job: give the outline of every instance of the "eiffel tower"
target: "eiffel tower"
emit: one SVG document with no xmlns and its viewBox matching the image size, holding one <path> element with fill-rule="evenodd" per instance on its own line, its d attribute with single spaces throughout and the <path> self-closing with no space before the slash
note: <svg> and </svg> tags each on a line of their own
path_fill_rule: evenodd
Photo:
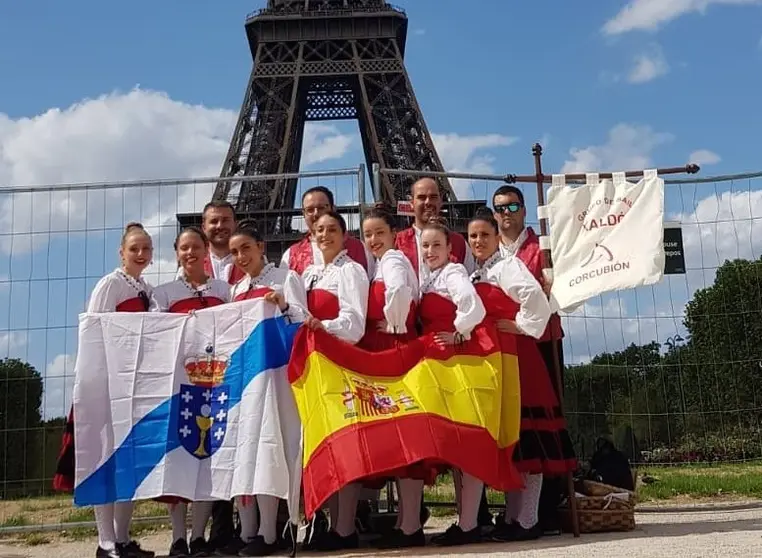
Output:
<svg viewBox="0 0 762 558">
<path fill-rule="evenodd" d="M 442 171 L 443 167 L 426 126 L 403 61 L 409 20 L 404 12 L 382 0 L 268 0 L 267 7 L 248 16 L 245 26 L 254 63 L 234 133 L 221 172 L 223 177 L 294 173 L 299 171 L 305 122 L 358 119 L 367 167 L 377 162 L 382 168 Z M 265 181 L 225 181 L 217 184 L 213 199 L 231 201 L 240 216 L 266 213 L 294 208 L 298 182 L 294 179 L 274 179 Z M 409 177 L 382 175 L 381 198 L 391 204 L 407 197 L 413 179 Z M 267 219 L 267 236 L 289 234 L 290 219 Z M 444 201 L 456 200 L 448 179 L 439 181 Z"/>
</svg>

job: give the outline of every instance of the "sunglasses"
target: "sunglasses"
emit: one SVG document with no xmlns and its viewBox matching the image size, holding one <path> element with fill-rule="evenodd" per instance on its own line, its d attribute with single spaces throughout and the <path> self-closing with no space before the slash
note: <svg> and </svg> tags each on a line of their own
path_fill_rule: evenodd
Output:
<svg viewBox="0 0 762 558">
<path fill-rule="evenodd" d="M 523 206 L 521 203 L 517 202 L 510 202 L 512 203 L 496 205 L 494 207 L 494 211 L 498 213 L 506 213 L 504 212 L 514 213 L 518 212 Z"/>
</svg>

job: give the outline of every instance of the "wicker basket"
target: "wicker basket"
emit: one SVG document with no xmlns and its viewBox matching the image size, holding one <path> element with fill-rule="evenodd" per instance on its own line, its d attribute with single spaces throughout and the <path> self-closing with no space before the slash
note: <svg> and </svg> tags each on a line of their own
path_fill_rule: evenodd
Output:
<svg viewBox="0 0 762 558">
<path fill-rule="evenodd" d="M 635 504 L 635 496 L 633 492 L 596 482 L 584 480 L 583 485 L 585 493 L 590 494 L 576 497 L 580 533 L 588 533 L 622 531 L 629 531 L 635 528 L 634 508 Z M 562 527 L 566 532 L 573 532 L 571 512 L 567 504 L 559 508 Z M 627 501 L 611 496 L 615 493 L 627 493 L 629 497 Z"/>
</svg>

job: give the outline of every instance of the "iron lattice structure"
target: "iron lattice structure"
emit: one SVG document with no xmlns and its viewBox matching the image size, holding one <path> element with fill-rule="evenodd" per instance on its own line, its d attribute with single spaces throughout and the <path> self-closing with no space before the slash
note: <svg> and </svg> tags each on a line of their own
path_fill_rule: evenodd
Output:
<svg viewBox="0 0 762 558">
<path fill-rule="evenodd" d="M 383 168 L 392 168 L 442 171 L 443 167 L 431 139 L 403 62 L 408 24 L 406 13 L 382 0 L 269 0 L 267 7 L 247 17 L 246 29 L 254 62 L 244 100 L 221 174 L 225 177 L 295 173 L 299 170 L 305 123 L 311 121 L 358 119 L 368 169 L 376 162 Z M 295 206 L 297 180 L 274 178 L 270 180 L 221 182 L 215 188 L 214 199 L 231 201 L 242 216 Z M 391 203 L 407 197 L 413 178 L 388 175 L 383 177 L 380 192 L 382 200 Z M 445 201 L 456 200 L 448 179 L 439 180 Z M 289 227 L 286 222 L 267 226 L 271 234 Z"/>
</svg>

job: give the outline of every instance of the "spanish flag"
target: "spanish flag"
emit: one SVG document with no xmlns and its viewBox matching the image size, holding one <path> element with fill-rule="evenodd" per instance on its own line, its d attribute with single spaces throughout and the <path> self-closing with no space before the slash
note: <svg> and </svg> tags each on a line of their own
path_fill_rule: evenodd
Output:
<svg viewBox="0 0 762 558">
<path fill-rule="evenodd" d="M 424 461 L 463 470 L 498 490 L 509 491 L 522 488 L 522 481 L 512 462 L 513 450 L 519 436 L 518 371 L 515 355 L 504 358 L 493 329 L 482 325 L 473 331 L 470 341 L 458 346 L 442 347 L 435 344 L 431 335 L 383 352 L 371 353 L 348 344 L 324 332 L 301 327 L 294 342 L 288 373 L 303 428 L 303 484 L 305 512 L 308 518 L 334 493 L 349 483 Z"/>
</svg>

